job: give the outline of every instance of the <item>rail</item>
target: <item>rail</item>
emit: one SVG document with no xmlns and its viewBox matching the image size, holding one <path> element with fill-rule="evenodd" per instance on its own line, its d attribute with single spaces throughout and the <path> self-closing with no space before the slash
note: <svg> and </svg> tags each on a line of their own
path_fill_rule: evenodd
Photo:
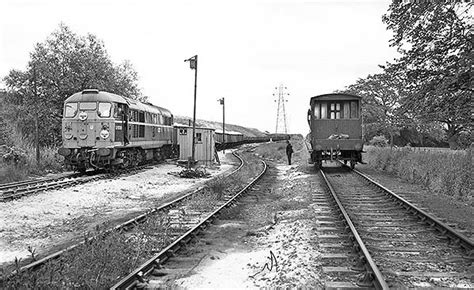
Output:
<svg viewBox="0 0 474 290">
<path fill-rule="evenodd" d="M 160 265 L 160 263 L 166 261 L 173 252 L 183 243 L 187 243 L 193 236 L 197 235 L 197 232 L 204 228 L 219 214 L 221 210 L 229 206 L 234 203 L 235 199 L 244 193 L 260 179 L 265 173 L 267 169 L 267 164 L 263 161 L 262 162 L 264 166 L 263 171 L 241 190 L 225 203 L 209 215 L 199 223 L 176 240 L 156 255 L 141 265 L 128 275 L 115 284 L 111 289 L 129 289 L 135 286 L 138 282 L 143 281 L 143 277 L 149 274 L 155 267 Z"/>
<path fill-rule="evenodd" d="M 332 196 L 336 202 L 345 220 L 348 225 L 351 232 L 357 244 L 357 248 L 361 254 L 361 259 L 362 258 L 366 268 L 367 275 L 366 279 L 369 279 L 373 284 L 376 289 L 389 289 L 389 288 L 382 274 L 376 265 L 371 256 L 360 236 L 355 227 L 353 223 L 339 199 L 336 193 L 326 176 L 321 169 L 320 172 Z"/>
</svg>

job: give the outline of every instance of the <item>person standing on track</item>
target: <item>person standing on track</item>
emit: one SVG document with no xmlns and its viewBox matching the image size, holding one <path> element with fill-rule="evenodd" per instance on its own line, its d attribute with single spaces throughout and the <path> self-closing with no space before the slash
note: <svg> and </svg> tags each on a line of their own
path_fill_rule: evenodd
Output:
<svg viewBox="0 0 474 290">
<path fill-rule="evenodd" d="M 292 145 L 291 144 L 289 140 L 287 140 L 286 152 L 288 160 L 288 164 L 291 165 L 291 158 L 293 151 Z"/>
</svg>

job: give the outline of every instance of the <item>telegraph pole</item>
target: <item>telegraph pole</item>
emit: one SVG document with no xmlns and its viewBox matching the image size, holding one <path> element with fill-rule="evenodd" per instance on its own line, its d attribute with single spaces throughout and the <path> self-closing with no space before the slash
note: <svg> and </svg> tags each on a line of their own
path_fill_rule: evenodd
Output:
<svg viewBox="0 0 474 290">
<path fill-rule="evenodd" d="M 222 124 L 223 138 L 222 143 L 223 153 L 225 153 L 225 99 L 224 97 L 218 100 L 222 106 L 223 104 L 223 120 Z"/>
<path fill-rule="evenodd" d="M 194 56 L 185 60 L 185 62 L 189 61 L 190 63 L 190 68 L 195 70 L 194 94 L 194 98 L 193 117 L 192 138 L 192 156 L 191 158 L 194 165 L 195 157 L 195 140 L 196 136 L 195 134 L 196 114 L 196 103 L 197 83 L 197 74 L 198 54 Z"/>
<path fill-rule="evenodd" d="M 35 137 L 36 157 L 36 161 L 38 165 L 40 161 L 39 135 L 39 112 L 38 103 L 39 103 L 37 91 L 36 72 L 36 66 L 37 65 L 33 64 L 33 82 L 34 96 L 36 105 L 35 120 Z"/>
</svg>

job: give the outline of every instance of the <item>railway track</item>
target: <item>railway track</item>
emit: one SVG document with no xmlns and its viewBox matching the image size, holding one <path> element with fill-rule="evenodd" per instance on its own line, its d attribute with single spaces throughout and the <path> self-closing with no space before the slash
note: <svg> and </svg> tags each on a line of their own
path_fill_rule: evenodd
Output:
<svg viewBox="0 0 474 290">
<path fill-rule="evenodd" d="M 328 189 L 327 193 L 312 194 L 316 205 L 316 214 L 317 232 L 322 253 L 323 267 L 327 287 L 335 288 L 356 287 L 367 287 L 380 289 L 414 287 L 469 287 L 473 278 L 474 244 L 472 240 L 437 219 L 356 170 L 352 171 L 345 167 L 329 167 L 320 172 Z"/>
<path fill-rule="evenodd" d="M 88 173 L 91 175 L 84 175 L 76 173 L 56 178 L 47 178 L 30 181 L 25 181 L 2 184 L 0 184 L 0 202 L 5 202 L 20 198 L 29 195 L 50 190 L 65 188 L 101 179 L 111 178 L 120 175 L 141 170 L 150 166 L 150 164 L 143 165 L 129 169 L 122 170 L 112 173 L 105 173 L 102 171 Z"/>
<path fill-rule="evenodd" d="M 184 219 L 184 226 L 182 218 L 174 219 L 173 227 L 177 233 L 181 233 L 174 241 L 164 248 L 157 254 L 142 264 L 121 280 L 111 287 L 111 289 L 127 289 L 149 287 L 154 287 L 154 277 L 159 277 L 164 274 L 161 269 L 163 264 L 169 259 L 174 256 L 176 252 L 194 238 L 211 223 L 214 219 L 218 217 L 222 210 L 231 206 L 236 202 L 238 198 L 248 191 L 266 172 L 267 168 L 266 162 L 262 161 L 262 169 L 249 183 L 236 193 L 228 194 L 224 197 L 222 201 L 211 209 L 204 211 L 194 212 L 199 218 Z"/>
<path fill-rule="evenodd" d="M 96 239 L 102 239 L 105 235 L 113 233 L 122 233 L 130 238 L 134 237 L 134 229 L 141 224 L 154 219 L 159 216 L 166 216 L 168 220 L 168 224 L 165 230 L 167 235 L 166 239 L 160 239 L 160 232 L 154 234 L 158 239 L 170 241 L 162 249 L 154 249 L 153 252 L 157 252 L 161 250 L 160 261 L 163 261 L 163 255 L 170 255 L 186 242 L 207 226 L 219 213 L 219 211 L 233 204 L 238 196 L 247 190 L 266 171 L 266 166 L 263 162 L 262 168 L 265 169 L 259 173 L 258 177 L 252 179 L 251 183 L 242 188 L 238 194 L 224 194 L 216 204 L 196 204 L 196 195 L 203 192 L 202 188 L 179 197 L 159 207 L 125 222 L 95 236 L 87 238 L 83 241 L 20 268 L 11 275 L 4 282 L 0 281 L 0 286 L 17 285 L 23 283 L 22 279 L 30 279 L 34 276 L 33 281 L 28 281 L 28 285 L 41 286 L 43 282 L 50 286 L 49 281 L 38 282 L 39 280 L 48 278 L 35 276 L 35 271 L 41 270 L 41 268 L 54 260 L 59 260 L 65 253 L 73 253 L 73 255 L 80 255 L 80 246 L 81 247 Z M 153 270 L 157 263 L 155 258 L 149 261 L 156 261 L 143 264 L 140 271 L 134 272 L 125 278 L 123 283 L 128 284 L 133 284 L 142 281 L 142 275 L 138 273 L 143 270 L 143 267 L 151 267 Z M 240 166 L 232 172 L 226 175 L 226 178 L 232 176 L 241 171 L 248 163 L 235 154 L 235 155 L 241 162 Z M 64 265 L 59 267 L 64 270 Z M 74 254 L 76 250 L 79 252 Z"/>
</svg>

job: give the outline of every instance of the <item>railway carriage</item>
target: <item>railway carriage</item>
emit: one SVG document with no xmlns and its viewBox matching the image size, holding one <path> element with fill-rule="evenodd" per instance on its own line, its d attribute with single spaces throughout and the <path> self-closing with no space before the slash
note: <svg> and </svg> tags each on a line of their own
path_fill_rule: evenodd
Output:
<svg viewBox="0 0 474 290">
<path fill-rule="evenodd" d="M 350 162 L 351 168 L 354 168 L 357 162 L 362 163 L 362 159 L 361 154 L 363 150 L 362 129 L 361 104 L 361 97 L 355 95 L 334 93 L 335 94 L 326 94 L 312 97 L 310 101 L 310 107 L 307 118 L 310 129 L 311 155 L 311 160 L 316 166 L 320 167 L 323 160 L 341 160 L 345 163 Z"/>
<path fill-rule="evenodd" d="M 65 163 L 76 170 L 84 172 L 88 168 L 102 168 L 125 167 L 139 164 L 146 160 L 154 159 L 158 160 L 175 156 L 178 152 L 176 144 L 176 132 L 173 128 L 173 115 L 166 109 L 148 103 L 144 103 L 114 94 L 93 89 L 87 89 L 72 95 L 65 101 L 62 125 L 63 147 L 59 149 L 59 153 L 65 157 Z"/>
</svg>

